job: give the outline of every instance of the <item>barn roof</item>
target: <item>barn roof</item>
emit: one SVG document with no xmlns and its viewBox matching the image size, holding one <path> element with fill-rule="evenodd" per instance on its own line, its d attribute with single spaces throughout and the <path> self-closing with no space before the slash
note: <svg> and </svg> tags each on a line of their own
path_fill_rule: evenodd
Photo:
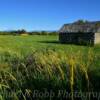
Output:
<svg viewBox="0 0 100 100">
<path fill-rule="evenodd" d="M 64 33 L 72 33 L 83 32 L 87 33 L 85 32 L 100 32 L 100 21 L 88 22 L 89 21 L 84 22 L 80 21 L 76 21 L 76 22 L 68 24 L 64 24 L 63 26 L 59 31 L 59 32 Z"/>
</svg>

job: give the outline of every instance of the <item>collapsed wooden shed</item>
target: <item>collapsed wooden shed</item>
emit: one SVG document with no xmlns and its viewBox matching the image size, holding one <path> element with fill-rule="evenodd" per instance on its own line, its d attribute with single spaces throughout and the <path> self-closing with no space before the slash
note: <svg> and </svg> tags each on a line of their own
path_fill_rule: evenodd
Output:
<svg viewBox="0 0 100 100">
<path fill-rule="evenodd" d="M 92 45 L 98 43 L 100 43 L 100 21 L 90 22 L 82 22 L 78 21 L 70 24 L 64 24 L 62 28 L 60 29 L 59 34 L 59 40 L 61 43 L 65 43 L 80 44 L 88 44 Z"/>
</svg>

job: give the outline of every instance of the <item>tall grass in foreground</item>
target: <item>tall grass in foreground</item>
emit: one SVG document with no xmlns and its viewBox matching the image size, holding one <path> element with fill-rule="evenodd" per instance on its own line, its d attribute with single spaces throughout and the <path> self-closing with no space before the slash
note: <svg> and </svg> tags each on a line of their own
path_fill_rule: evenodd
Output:
<svg viewBox="0 0 100 100">
<path fill-rule="evenodd" d="M 73 100 L 75 99 L 74 94 L 75 91 L 82 92 L 86 92 L 96 90 L 96 88 L 99 88 L 99 86 L 94 86 L 94 84 L 92 84 L 94 76 L 91 70 L 90 69 L 95 67 L 92 66 L 95 66 L 95 59 L 97 59 L 99 58 L 99 54 L 98 56 L 95 56 L 93 50 L 90 48 L 85 55 L 84 53 L 83 53 L 79 50 L 78 52 L 74 53 L 71 54 L 60 51 L 58 51 L 50 49 L 45 49 L 41 50 L 33 51 L 28 55 L 25 56 L 17 53 L 18 52 L 13 52 L 7 51 L 0 55 L 0 61 L 3 63 L 0 63 L 0 99 L 3 100 L 24 100 L 28 99 L 33 100 L 31 99 L 40 100 L 53 100 L 51 99 L 58 100 L 63 100 L 64 98 Z M 49 92 L 52 90 L 55 94 L 55 96 L 53 97 L 47 96 L 49 97 L 39 97 L 39 93 L 37 97 L 33 95 L 34 91 L 35 90 L 39 90 L 39 92 L 43 92 L 47 91 Z M 60 90 L 65 90 L 69 93 L 71 93 L 71 95 L 70 97 L 66 97 L 64 94 L 58 95 L 58 91 Z M 82 97 L 81 100 L 89 100 L 89 98 L 87 97 Z"/>
</svg>

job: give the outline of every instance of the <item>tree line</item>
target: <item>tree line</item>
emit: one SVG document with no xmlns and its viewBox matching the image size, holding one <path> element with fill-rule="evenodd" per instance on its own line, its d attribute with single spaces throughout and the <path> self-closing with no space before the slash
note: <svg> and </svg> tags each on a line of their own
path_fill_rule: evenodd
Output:
<svg viewBox="0 0 100 100">
<path fill-rule="evenodd" d="M 0 35 L 19 35 L 23 34 L 34 35 L 57 35 L 59 33 L 56 31 L 49 31 L 51 32 L 45 31 L 35 31 L 27 32 L 26 30 L 22 29 L 23 30 L 19 30 L 5 31 L 0 31 Z"/>
</svg>

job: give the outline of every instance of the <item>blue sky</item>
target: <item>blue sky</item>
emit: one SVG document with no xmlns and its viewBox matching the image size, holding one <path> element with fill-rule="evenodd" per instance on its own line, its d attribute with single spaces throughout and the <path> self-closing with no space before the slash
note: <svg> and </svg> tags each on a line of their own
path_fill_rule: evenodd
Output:
<svg viewBox="0 0 100 100">
<path fill-rule="evenodd" d="M 34 30 L 57 30 L 65 23 L 69 23 L 75 21 L 79 19 L 84 19 L 92 21 L 95 20 L 100 20 L 100 0 L 0 0 L 0 30 L 8 30 L 19 29 L 23 29 L 23 28 L 29 31 Z"/>
</svg>

